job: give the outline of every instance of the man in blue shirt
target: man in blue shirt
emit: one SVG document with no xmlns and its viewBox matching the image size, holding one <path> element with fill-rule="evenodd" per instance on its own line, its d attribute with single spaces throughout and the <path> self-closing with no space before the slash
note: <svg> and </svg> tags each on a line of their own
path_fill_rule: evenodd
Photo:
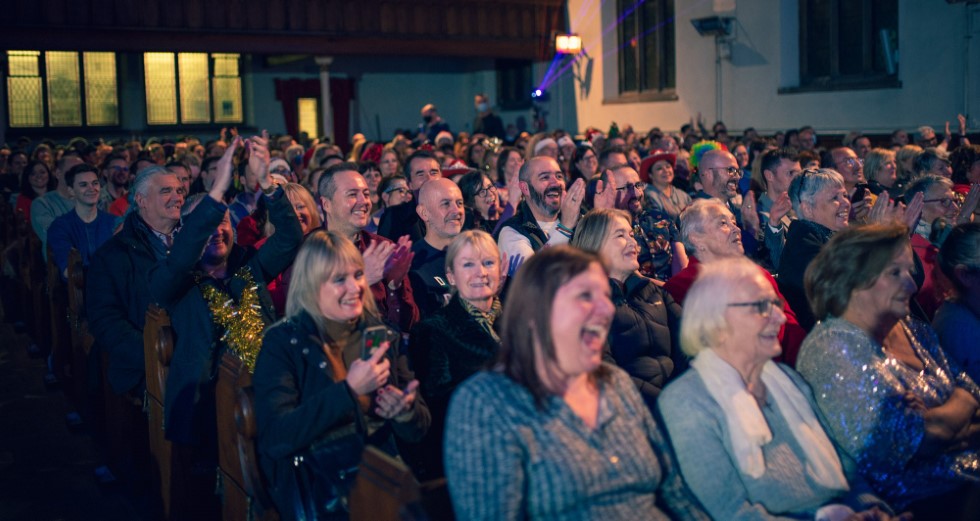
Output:
<svg viewBox="0 0 980 521">
<path fill-rule="evenodd" d="M 54 261 L 63 277 L 67 278 L 67 261 L 69 252 L 73 247 L 80 252 L 83 264 L 87 268 L 91 257 L 95 250 L 113 236 L 115 217 L 97 208 L 102 188 L 99 179 L 97 169 L 84 163 L 72 167 L 64 176 L 65 183 L 74 200 L 74 209 L 56 218 L 48 229 L 48 244 L 54 257 Z"/>
</svg>

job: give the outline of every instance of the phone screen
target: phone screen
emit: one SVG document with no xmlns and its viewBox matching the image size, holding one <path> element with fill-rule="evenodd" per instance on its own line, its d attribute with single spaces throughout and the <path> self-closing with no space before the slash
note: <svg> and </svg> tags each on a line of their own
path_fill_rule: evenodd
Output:
<svg viewBox="0 0 980 521">
<path fill-rule="evenodd" d="M 852 198 L 851 202 L 856 203 L 864 199 L 866 192 L 867 188 L 868 190 L 869 185 L 865 184 L 858 184 L 855 188 L 854 196 Z"/>
<path fill-rule="evenodd" d="M 361 358 L 366 360 L 371 356 L 374 350 L 380 347 L 382 343 L 388 340 L 388 329 L 384 326 L 373 326 L 364 330 L 362 347 Z"/>
</svg>

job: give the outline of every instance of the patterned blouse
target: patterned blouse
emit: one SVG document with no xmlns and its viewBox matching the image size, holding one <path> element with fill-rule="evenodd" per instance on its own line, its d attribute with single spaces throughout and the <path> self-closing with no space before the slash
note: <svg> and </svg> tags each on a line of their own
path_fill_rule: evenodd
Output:
<svg viewBox="0 0 980 521">
<path fill-rule="evenodd" d="M 539 519 L 558 520 L 710 519 L 695 498 L 688 492 L 665 440 L 628 376 L 620 369 L 606 365 L 611 377 L 599 383 L 599 412 L 596 426 L 590 429 L 560 397 L 551 396 L 540 410 L 528 390 L 501 373 L 484 371 L 473 376 L 458 389 L 450 406 L 445 433 L 445 467 L 456 518 L 471 520 Z"/>
</svg>

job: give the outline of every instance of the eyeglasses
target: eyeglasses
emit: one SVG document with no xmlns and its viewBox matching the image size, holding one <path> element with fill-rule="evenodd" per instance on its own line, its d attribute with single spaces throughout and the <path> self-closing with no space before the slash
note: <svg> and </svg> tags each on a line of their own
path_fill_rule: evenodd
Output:
<svg viewBox="0 0 980 521">
<path fill-rule="evenodd" d="M 739 168 L 734 166 L 724 167 L 708 168 L 708 170 L 722 170 L 727 172 L 730 177 L 735 177 L 739 175 Z"/>
<path fill-rule="evenodd" d="M 844 164 L 852 167 L 863 166 L 864 162 L 862 159 L 858 158 L 847 158 L 841 162 Z"/>
<path fill-rule="evenodd" d="M 280 168 L 271 169 L 269 172 L 272 174 L 277 174 L 285 176 L 290 174 L 291 172 L 292 171 L 288 168 L 284 167 L 278 167 Z"/>
<path fill-rule="evenodd" d="M 638 192 L 642 192 L 645 188 L 645 184 L 641 182 L 630 184 L 623 185 L 625 186 L 615 188 L 616 191 L 620 192 L 624 192 L 632 188 Z"/>
<path fill-rule="evenodd" d="M 479 189 L 475 195 L 479 197 L 484 197 L 489 194 L 497 194 L 497 188 L 492 185 Z"/>
<path fill-rule="evenodd" d="M 125 167 L 113 166 L 108 169 L 114 172 L 120 172 L 127 173 L 131 170 L 127 167 Z"/>
<path fill-rule="evenodd" d="M 729 303 L 728 307 L 754 307 L 757 313 L 764 318 L 768 318 L 771 314 L 774 307 L 782 309 L 784 303 L 782 299 L 777 298 L 775 299 L 764 299 L 752 302 Z"/>
<path fill-rule="evenodd" d="M 382 193 L 387 194 L 389 194 L 395 192 L 399 193 L 398 194 L 403 196 L 409 192 L 410 191 L 406 188 L 398 187 L 392 187 L 387 189 Z"/>
<path fill-rule="evenodd" d="M 957 200 L 952 198 L 946 197 L 941 198 L 925 199 L 921 202 L 925 203 L 929 203 L 938 202 L 942 206 L 946 208 L 950 208 L 954 205 L 958 205 L 961 203 Z"/>
</svg>

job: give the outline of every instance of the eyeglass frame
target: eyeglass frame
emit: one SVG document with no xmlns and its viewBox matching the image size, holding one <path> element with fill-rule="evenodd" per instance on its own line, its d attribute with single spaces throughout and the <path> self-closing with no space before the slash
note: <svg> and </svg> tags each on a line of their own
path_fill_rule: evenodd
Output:
<svg viewBox="0 0 980 521">
<path fill-rule="evenodd" d="M 730 178 L 734 178 L 739 176 L 741 172 L 740 168 L 736 166 L 730 166 L 728 167 L 710 167 L 705 169 L 710 171 L 717 170 L 723 170 L 727 172 Z"/>
<path fill-rule="evenodd" d="M 754 306 L 757 314 L 764 318 L 769 318 L 772 314 L 772 309 L 777 308 L 782 309 L 785 304 L 785 300 L 778 298 L 771 299 L 762 299 L 751 302 L 744 302 L 728 303 L 726 307 L 749 307 Z M 766 309 L 762 309 L 764 305 Z"/>
<path fill-rule="evenodd" d="M 494 194 L 500 193 L 497 187 L 491 184 L 489 187 L 483 187 L 476 191 L 474 194 L 475 197 L 485 197 L 491 192 Z"/>
<path fill-rule="evenodd" d="M 638 192 L 643 192 L 646 186 L 646 184 L 642 182 L 637 182 L 635 183 L 628 183 L 622 186 L 623 187 L 618 187 L 614 188 L 617 192 L 624 193 L 627 189 L 632 188 Z"/>
<path fill-rule="evenodd" d="M 957 198 L 953 197 L 943 197 L 941 198 L 923 199 L 923 204 L 928 203 L 939 202 L 941 206 L 945 208 L 949 208 L 953 206 L 958 206 L 962 204 Z"/>
</svg>

